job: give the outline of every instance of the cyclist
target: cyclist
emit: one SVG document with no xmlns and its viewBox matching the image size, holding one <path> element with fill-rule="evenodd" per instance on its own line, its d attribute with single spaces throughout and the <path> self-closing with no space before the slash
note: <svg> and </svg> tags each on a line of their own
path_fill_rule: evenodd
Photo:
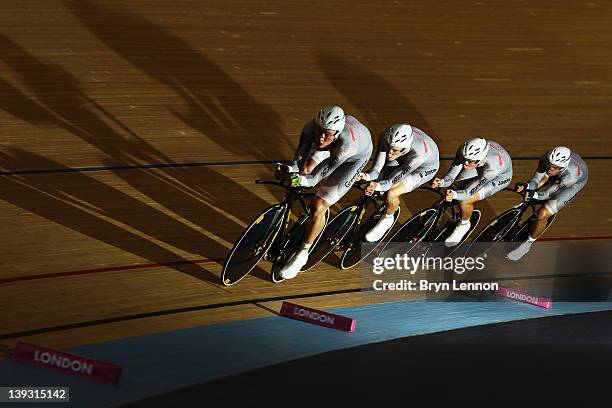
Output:
<svg viewBox="0 0 612 408">
<path fill-rule="evenodd" d="M 512 178 L 512 164 L 510 155 L 501 145 L 494 141 L 481 138 L 474 138 L 468 140 L 461 145 L 448 172 L 442 179 L 436 178 L 432 184 L 433 188 L 442 187 L 449 187 L 445 193 L 447 201 L 457 200 L 460 202 L 461 220 L 455 227 L 453 231 L 445 241 L 445 246 L 453 246 L 460 242 L 471 227 L 470 218 L 473 211 L 475 202 L 486 199 L 508 186 Z"/>
<path fill-rule="evenodd" d="M 303 246 L 293 255 L 279 272 L 279 276 L 285 279 L 295 278 L 301 269 L 307 262 L 310 248 L 325 226 L 325 215 L 329 208 L 347 193 L 367 163 L 372 153 L 372 142 L 369 130 L 353 116 L 345 115 L 343 109 L 337 106 L 324 106 L 314 119 L 305 124 L 301 133 L 298 147 L 293 160 L 289 165 L 279 165 L 275 173 L 276 177 L 281 177 L 291 172 L 291 186 L 296 187 L 312 187 L 327 179 L 318 190 L 316 196 L 311 203 Z"/>
<path fill-rule="evenodd" d="M 431 180 L 439 169 L 439 151 L 436 142 L 421 130 L 407 124 L 395 124 L 381 132 L 379 138 L 373 166 L 369 171 L 359 175 L 359 180 L 370 181 L 366 186 L 366 194 L 371 194 L 375 191 L 386 192 L 386 213 L 370 231 L 365 236 L 366 241 L 371 242 L 379 241 L 392 226 L 394 222 L 394 213 L 399 208 L 401 195 L 412 191 L 421 185 Z"/>
<path fill-rule="evenodd" d="M 568 204 L 584 187 L 588 180 L 588 169 L 586 163 L 578 154 L 563 146 L 558 146 L 547 152 L 540 159 L 536 171 L 528 183 L 516 183 L 516 191 L 523 193 L 526 199 L 532 198 L 538 200 L 545 201 L 544 205 L 540 208 L 537 214 L 537 221 L 533 225 L 528 239 L 512 251 L 508 253 L 507 257 L 512 260 L 519 260 L 529 251 L 531 246 L 546 228 L 548 219 Z"/>
</svg>

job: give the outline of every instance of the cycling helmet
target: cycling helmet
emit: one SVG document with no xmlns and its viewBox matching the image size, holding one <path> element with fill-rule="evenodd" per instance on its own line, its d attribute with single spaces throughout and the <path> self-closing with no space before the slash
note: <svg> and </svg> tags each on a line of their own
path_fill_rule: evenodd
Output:
<svg viewBox="0 0 612 408">
<path fill-rule="evenodd" d="M 480 161 L 486 158 L 489 148 L 487 140 L 483 138 L 474 138 L 465 142 L 462 147 L 461 151 L 464 159 L 469 160 L 473 160 Z"/>
<path fill-rule="evenodd" d="M 556 166 L 563 168 L 567 167 L 570 161 L 571 156 L 571 152 L 569 148 L 562 146 L 558 146 L 553 149 L 548 153 L 547 158 L 550 164 Z"/>
<path fill-rule="evenodd" d="M 325 129 L 334 130 L 340 132 L 344 129 L 345 123 L 345 115 L 343 109 L 337 106 L 324 106 L 319 112 L 315 118 L 315 122 L 320 128 Z"/>
<path fill-rule="evenodd" d="M 406 124 L 396 124 L 387 129 L 385 136 L 385 139 L 388 145 L 392 147 L 399 148 L 403 151 L 410 149 L 412 144 L 413 136 L 413 130 L 411 126 Z"/>
</svg>

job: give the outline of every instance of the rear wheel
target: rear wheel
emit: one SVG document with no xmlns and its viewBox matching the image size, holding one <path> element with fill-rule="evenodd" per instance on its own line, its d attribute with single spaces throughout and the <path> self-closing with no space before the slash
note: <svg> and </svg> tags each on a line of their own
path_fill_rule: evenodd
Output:
<svg viewBox="0 0 612 408">
<path fill-rule="evenodd" d="M 508 243 L 504 246 L 502 255 L 505 256 L 511 251 L 517 247 L 520 243 L 525 242 L 528 238 L 532 228 L 533 224 L 536 220 L 537 216 L 534 214 L 526 220 L 521 223 L 517 230 L 517 232 L 507 239 Z M 547 224 L 546 229 L 541 233 L 543 234 L 553 222 L 556 217 L 556 213 L 547 220 Z"/>
<path fill-rule="evenodd" d="M 357 220 L 359 207 L 354 205 L 342 210 L 334 216 L 326 226 L 318 239 L 310 253 L 308 261 L 301 271 L 305 271 L 316 265 L 337 247 Z"/>
<path fill-rule="evenodd" d="M 472 213 L 470 220 L 470 228 L 461 239 L 459 243 L 451 247 L 446 247 L 446 243 L 444 246 L 440 246 L 436 249 L 442 250 L 442 255 L 447 257 L 454 253 L 461 248 L 465 248 L 465 244 L 471 246 L 473 243 L 464 244 L 476 228 L 481 218 L 481 210 L 475 209 Z M 448 237 L 453 232 L 458 220 L 452 220 L 447 223 L 441 233 L 436 237 L 435 242 L 445 242 Z M 438 256 L 442 256 L 438 253 Z"/>
<path fill-rule="evenodd" d="M 377 211 L 368 218 L 364 224 L 360 226 L 352 240 L 348 244 L 342 255 L 340 263 L 342 269 L 349 269 L 356 265 L 360 262 L 365 259 L 377 249 L 388 234 L 389 234 L 398 218 L 400 213 L 400 208 L 397 209 L 394 214 L 394 223 L 380 240 L 375 242 L 365 242 L 365 235 L 377 224 L 381 217 L 385 215 L 386 211 L 386 206 L 384 203 Z M 367 243 L 365 247 L 361 243 Z"/>
<path fill-rule="evenodd" d="M 505 239 L 507 234 L 509 233 L 519 220 L 521 212 L 519 208 L 514 207 L 507 210 L 498 216 L 488 225 L 481 231 L 476 236 L 469 245 L 464 255 L 472 257 L 477 257 L 487 252 Z"/>
<path fill-rule="evenodd" d="M 410 252 L 418 243 L 422 241 L 425 236 L 430 229 L 436 217 L 436 209 L 430 208 L 422 211 L 412 217 L 399 227 L 382 249 L 379 256 L 386 257 L 392 257 L 397 251 L 397 245 L 393 245 L 403 243 L 407 244 L 405 252 L 403 246 L 401 250 L 405 253 Z"/>
<path fill-rule="evenodd" d="M 225 286 L 230 286 L 235 284 L 247 275 L 264 256 L 272 244 L 281 227 L 285 206 L 286 205 L 278 204 L 270 207 L 260 214 L 239 238 L 225 261 L 222 272 L 222 281 Z"/>
<path fill-rule="evenodd" d="M 306 223 L 308 219 L 308 215 L 304 215 L 297 220 L 289 233 L 289 237 L 286 241 L 282 248 L 280 248 L 279 254 L 275 257 L 271 271 L 271 278 L 273 282 L 278 283 L 285 280 L 279 276 L 280 270 L 285 264 L 291 255 L 296 252 L 303 243 L 306 230 Z"/>
</svg>

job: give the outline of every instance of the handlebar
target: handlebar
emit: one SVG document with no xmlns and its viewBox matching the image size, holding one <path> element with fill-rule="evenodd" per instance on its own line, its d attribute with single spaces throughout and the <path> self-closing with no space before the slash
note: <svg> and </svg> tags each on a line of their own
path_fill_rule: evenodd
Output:
<svg viewBox="0 0 612 408">
<path fill-rule="evenodd" d="M 352 184 L 351 188 L 354 188 L 360 190 L 365 196 L 366 190 L 361 186 L 370 182 L 366 181 L 359 181 Z M 383 192 L 376 191 L 371 195 L 366 195 L 366 197 L 368 197 L 372 199 L 373 200 L 381 200 L 383 196 Z"/>
<path fill-rule="evenodd" d="M 524 199 L 523 191 L 536 191 L 534 190 L 523 190 L 522 192 L 518 192 L 514 189 L 506 187 L 506 188 L 502 189 L 505 191 L 510 191 L 516 193 Z M 523 200 L 524 203 L 529 204 L 535 204 L 540 202 L 544 202 L 542 200 L 538 200 L 531 197 L 529 200 Z"/>
<path fill-rule="evenodd" d="M 305 202 L 303 198 L 304 192 L 302 187 L 293 187 L 285 185 L 282 182 L 267 180 L 258 179 L 254 181 L 257 184 L 263 184 L 279 186 L 284 188 L 290 192 L 291 194 L 295 194 L 301 203 L 304 209 L 308 207 Z"/>
</svg>

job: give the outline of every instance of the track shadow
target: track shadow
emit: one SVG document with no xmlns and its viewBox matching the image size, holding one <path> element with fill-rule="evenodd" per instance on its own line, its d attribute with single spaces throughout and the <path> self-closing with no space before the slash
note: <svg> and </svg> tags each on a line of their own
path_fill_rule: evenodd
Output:
<svg viewBox="0 0 612 408">
<path fill-rule="evenodd" d="M 98 148 L 109 158 L 107 164 L 139 164 L 172 161 L 161 152 L 155 149 L 116 120 L 81 91 L 76 80 L 59 66 L 39 60 L 5 36 L 0 36 L 1 60 L 14 70 L 33 96 L 27 95 L 6 81 L 0 79 L 0 92 L 11 97 L 0 100 L 1 107 L 18 118 L 39 126 L 53 125 L 62 128 Z M 241 225 L 221 214 L 215 191 L 203 190 L 199 178 L 205 179 L 209 186 L 223 186 L 226 193 L 236 197 L 246 197 L 264 208 L 265 202 L 241 186 L 211 169 L 202 168 L 195 172 L 189 172 L 183 169 L 143 170 L 123 171 L 116 173 L 136 189 L 151 199 L 208 231 L 230 242 L 242 229 Z M 70 195 L 105 211 L 109 215 L 131 227 L 177 248 L 212 259 L 222 259 L 227 252 L 227 248 L 174 218 L 105 184 L 84 175 L 73 173 L 70 178 L 62 181 L 73 187 Z M 3 165 L 6 169 L 41 168 L 63 168 L 60 164 L 21 149 L 13 149 L 5 152 Z M 235 213 L 244 223 L 251 222 L 241 209 L 242 201 L 232 206 L 223 206 L 224 211 Z M 213 282 L 220 282 L 212 273 L 194 274 Z M 35 178 L 22 179 L 22 184 L 35 186 Z M 170 259 L 163 260 L 158 256 L 152 257 L 154 262 L 174 262 Z M 61 185 L 56 185 L 57 191 L 62 191 Z M 88 231 L 88 235 L 93 234 L 93 229 Z M 78 224 L 72 228 L 78 230 Z"/>
<path fill-rule="evenodd" d="M 86 28 L 103 43 L 131 64 L 155 80 L 171 89 L 182 98 L 185 104 L 184 108 L 170 110 L 186 124 L 199 132 L 209 141 L 239 157 L 273 160 L 283 159 L 297 141 L 290 142 L 284 134 L 280 126 L 280 119 L 274 110 L 254 98 L 240 85 L 211 60 L 164 27 L 151 22 L 135 13 L 115 7 L 111 9 L 90 1 L 65 3 Z M 269 140 L 270 135 L 276 139 L 275 143 L 262 143 L 262 136 Z M 274 189 L 269 190 L 279 200 L 282 195 Z"/>
<path fill-rule="evenodd" d="M 391 83 L 377 74 L 333 52 L 325 50 L 318 50 L 317 55 L 320 67 L 328 79 L 345 98 L 358 109 L 358 114 L 365 122 L 372 133 L 375 145 L 380 131 L 394 123 L 405 121 L 416 126 L 432 137 L 441 146 L 444 142 L 444 135 L 437 134 L 430 124 L 412 103 L 405 97 L 403 92 L 399 90 Z M 422 209 L 432 205 L 431 194 L 419 194 L 415 192 L 402 197 L 405 205 L 413 214 Z M 495 217 L 495 211 L 485 200 L 478 203 L 476 208 L 480 209 L 483 213 L 482 222 L 487 222 Z M 442 161 L 438 174 L 445 174 L 450 166 L 450 161 Z"/>
<path fill-rule="evenodd" d="M 174 223 L 163 222 L 169 218 L 158 211 L 127 195 L 83 173 L 72 173 L 69 180 L 52 175 L 4 176 L 0 178 L 0 199 L 92 238 L 156 263 L 179 262 L 173 268 L 187 274 L 216 284 L 220 283 L 217 276 L 200 266 L 196 265 L 147 239 L 127 230 L 108 219 L 132 226 L 141 231 L 151 230 L 151 226 L 162 229 L 166 227 L 173 231 L 178 227 Z M 13 168 L 23 161 L 34 161 L 55 168 L 62 168 L 61 164 L 18 148 L 10 148 L 0 152 L 0 167 Z M 150 228 L 139 228 L 146 222 Z M 193 234 L 183 240 L 194 239 Z M 154 226 L 158 222 L 162 222 L 161 226 Z"/>
</svg>

